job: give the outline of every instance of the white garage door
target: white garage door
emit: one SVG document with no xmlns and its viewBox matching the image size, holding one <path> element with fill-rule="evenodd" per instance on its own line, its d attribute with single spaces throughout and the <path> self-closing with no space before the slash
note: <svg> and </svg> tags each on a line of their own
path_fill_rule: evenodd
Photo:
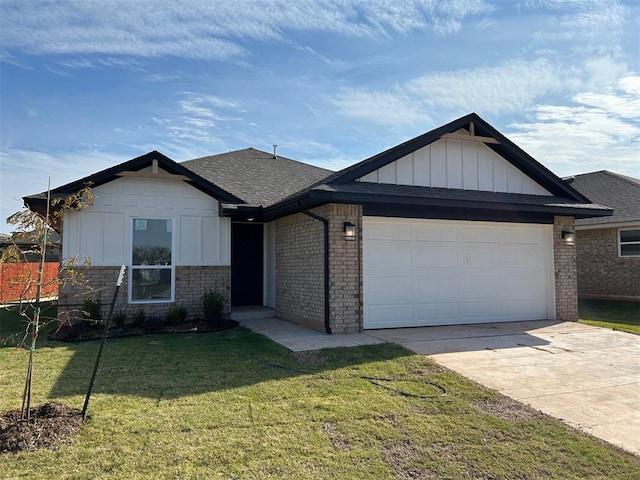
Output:
<svg viewBox="0 0 640 480">
<path fill-rule="evenodd" d="M 378 217 L 363 217 L 364 329 L 550 319 L 555 318 L 553 279 L 552 225 L 412 219 L 397 219 Z"/>
</svg>

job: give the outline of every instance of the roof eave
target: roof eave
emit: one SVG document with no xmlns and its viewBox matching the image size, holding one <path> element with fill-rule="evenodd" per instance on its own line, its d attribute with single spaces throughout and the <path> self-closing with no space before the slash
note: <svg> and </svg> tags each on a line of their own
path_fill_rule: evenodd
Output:
<svg viewBox="0 0 640 480">
<path fill-rule="evenodd" d="M 463 208 L 477 210 L 516 211 L 573 216 L 577 218 L 603 217 L 613 215 L 613 209 L 595 209 L 569 205 L 554 204 L 542 205 L 536 205 L 514 202 L 505 202 L 434 198 L 386 194 L 378 194 L 343 192 L 334 192 L 323 190 L 311 190 L 309 198 L 324 203 L 354 203 L 358 204 L 367 203 L 425 206 L 451 208 Z"/>
</svg>

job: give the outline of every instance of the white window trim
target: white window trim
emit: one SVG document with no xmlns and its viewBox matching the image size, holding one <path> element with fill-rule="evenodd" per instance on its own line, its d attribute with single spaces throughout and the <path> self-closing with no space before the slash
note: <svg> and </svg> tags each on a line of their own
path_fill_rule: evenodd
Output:
<svg viewBox="0 0 640 480">
<path fill-rule="evenodd" d="M 636 258 L 640 257 L 640 255 L 622 255 L 622 245 L 635 245 L 640 244 L 640 241 L 626 242 L 621 242 L 621 232 L 623 231 L 640 230 L 640 226 L 635 226 L 637 227 L 621 228 L 617 229 L 618 256 L 621 258 Z"/>
<path fill-rule="evenodd" d="M 128 247 L 129 251 L 129 271 L 130 279 L 128 282 L 128 303 L 136 305 L 147 304 L 152 304 L 171 303 L 175 302 L 175 274 L 176 230 L 176 222 L 175 218 L 136 215 L 129 217 L 129 243 Z M 136 219 L 159 220 L 172 221 L 171 231 L 172 235 L 171 248 L 172 261 L 170 266 L 158 265 L 149 265 L 143 266 L 137 265 L 133 265 L 133 236 L 135 221 Z M 133 269 L 140 269 L 141 267 L 147 269 L 167 269 L 170 267 L 171 275 L 171 286 L 170 299 L 146 300 L 133 300 L 132 296 L 133 284 Z"/>
</svg>

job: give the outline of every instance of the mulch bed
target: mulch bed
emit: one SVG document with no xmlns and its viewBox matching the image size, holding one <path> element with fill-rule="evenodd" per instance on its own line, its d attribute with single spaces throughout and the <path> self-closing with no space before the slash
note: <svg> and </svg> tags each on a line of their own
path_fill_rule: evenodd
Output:
<svg viewBox="0 0 640 480">
<path fill-rule="evenodd" d="M 30 413 L 31 418 L 27 420 L 20 420 L 20 410 L 13 410 L 0 414 L 0 454 L 9 452 L 26 451 L 31 452 L 42 448 L 53 447 L 57 444 L 66 440 L 83 426 L 81 411 L 56 402 L 50 402 L 31 408 Z"/>
<path fill-rule="evenodd" d="M 227 330 L 238 326 L 238 322 L 233 320 L 227 320 L 220 324 L 215 325 L 203 319 L 196 319 L 190 321 L 184 322 L 171 326 L 162 325 L 157 328 L 148 328 L 130 325 L 126 325 L 124 328 L 112 327 L 109 330 L 108 338 L 115 338 L 146 334 L 173 333 L 202 333 L 215 332 Z M 104 333 L 104 326 L 100 324 L 91 325 L 86 322 L 80 322 L 80 324 L 75 324 L 70 326 L 66 324 L 51 332 L 47 337 L 51 340 L 66 342 L 74 342 L 101 339 Z"/>
</svg>

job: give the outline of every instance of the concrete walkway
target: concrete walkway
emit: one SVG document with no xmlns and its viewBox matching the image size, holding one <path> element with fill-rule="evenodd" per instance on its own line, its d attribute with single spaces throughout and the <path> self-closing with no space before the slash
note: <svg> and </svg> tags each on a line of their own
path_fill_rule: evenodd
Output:
<svg viewBox="0 0 640 480">
<path fill-rule="evenodd" d="M 467 377 L 602 439 L 640 456 L 640 336 L 568 322 L 562 323 L 545 321 L 381 330 L 370 330 L 365 333 L 348 335 L 328 335 L 275 319 L 241 321 L 243 325 L 268 337 L 294 351 L 362 345 L 386 342 L 400 344 L 417 353 L 427 355 L 438 363 Z"/>
</svg>

